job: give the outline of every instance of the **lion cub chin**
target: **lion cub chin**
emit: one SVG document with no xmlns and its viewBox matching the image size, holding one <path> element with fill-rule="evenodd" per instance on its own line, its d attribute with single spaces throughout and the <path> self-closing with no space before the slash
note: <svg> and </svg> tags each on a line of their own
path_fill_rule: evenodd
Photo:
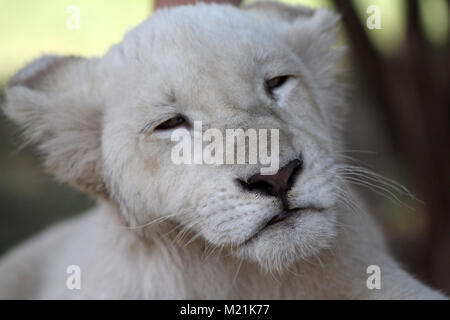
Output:
<svg viewBox="0 0 450 320">
<path fill-rule="evenodd" d="M 4 113 L 23 129 L 27 142 L 36 144 L 47 170 L 57 178 L 98 199 L 98 203 L 92 210 L 43 232 L 7 253 L 0 262 L 0 298 L 137 299 L 185 298 L 190 299 L 368 299 L 432 299 L 445 297 L 422 284 L 400 268 L 387 252 L 378 228 L 349 187 L 346 178 L 356 169 L 340 162 L 345 106 L 337 61 L 343 51 L 336 46 L 338 16 L 328 10 L 286 5 L 274 2 L 258 2 L 240 7 L 200 4 L 160 10 L 134 29 L 100 59 L 46 55 L 25 66 L 7 83 Z"/>
</svg>

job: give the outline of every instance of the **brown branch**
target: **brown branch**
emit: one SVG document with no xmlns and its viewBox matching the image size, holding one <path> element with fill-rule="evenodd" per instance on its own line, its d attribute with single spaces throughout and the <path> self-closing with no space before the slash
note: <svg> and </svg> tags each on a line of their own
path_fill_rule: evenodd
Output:
<svg viewBox="0 0 450 320">
<path fill-rule="evenodd" d="M 239 5 L 241 1 L 242 0 L 155 0 L 155 9 L 161 8 L 163 7 L 180 5 L 193 4 L 199 2 L 203 2 L 212 3 L 210 2 L 219 3 L 227 3 L 235 5 Z"/>
<path fill-rule="evenodd" d="M 389 135 L 392 140 L 396 141 L 395 134 L 395 119 L 390 103 L 387 82 L 389 67 L 386 62 L 371 42 L 367 35 L 365 28 L 365 24 L 361 22 L 351 1 L 343 0 L 333 0 L 336 7 L 340 12 L 342 16 L 342 20 L 351 43 L 353 52 L 362 74 L 370 88 L 368 89 L 373 93 L 372 98 L 376 103 L 381 112 L 380 113 L 384 118 Z"/>
<path fill-rule="evenodd" d="M 368 72 L 368 76 L 375 80 L 379 79 L 381 60 L 380 56 L 368 38 L 366 33 L 351 2 L 346 0 L 334 0 L 335 5 L 341 13 L 343 22 L 346 27 L 346 30 L 351 41 L 354 45 L 354 50 L 359 61 L 364 69 Z"/>
</svg>

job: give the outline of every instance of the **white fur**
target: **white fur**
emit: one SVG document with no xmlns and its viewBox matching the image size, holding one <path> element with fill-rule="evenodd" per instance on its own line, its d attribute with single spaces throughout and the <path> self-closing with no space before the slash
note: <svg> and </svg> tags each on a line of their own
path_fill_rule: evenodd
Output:
<svg viewBox="0 0 450 320">
<path fill-rule="evenodd" d="M 98 206 L 82 216 L 56 226 L 12 250 L 0 263 L 0 298 L 221 298 L 274 299 L 297 298 L 311 299 L 322 298 L 444 298 L 441 294 L 426 287 L 401 269 L 387 252 L 377 227 L 363 209 L 352 210 L 339 196 L 347 186 L 339 174 L 340 130 L 345 109 L 335 63 L 341 51 L 334 48 L 336 15 L 324 9 L 315 10 L 272 3 L 256 3 L 240 9 L 223 5 L 197 5 L 161 10 L 130 32 L 102 58 L 89 59 L 48 56 L 35 61 L 18 73 L 8 84 L 5 114 L 24 128 L 28 141 L 37 143 L 46 160 L 46 168 L 62 180 L 99 198 Z M 325 209 L 321 211 L 308 210 L 271 226 L 254 236 L 259 227 L 282 208 L 277 199 L 244 191 L 235 183 L 235 178 L 244 179 L 258 172 L 258 165 L 175 165 L 170 160 L 170 131 L 140 130 L 179 112 L 191 120 L 199 120 L 212 128 L 280 128 L 280 165 L 303 155 L 305 166 L 288 195 L 291 206 L 299 207 L 312 203 Z M 278 101 L 271 99 L 263 89 L 263 80 L 281 74 L 293 75 L 288 84 L 277 92 Z M 74 263 L 82 269 L 82 290 L 66 289 L 66 268 Z M 382 290 L 368 290 L 366 268 L 374 263 L 382 269 Z"/>
</svg>

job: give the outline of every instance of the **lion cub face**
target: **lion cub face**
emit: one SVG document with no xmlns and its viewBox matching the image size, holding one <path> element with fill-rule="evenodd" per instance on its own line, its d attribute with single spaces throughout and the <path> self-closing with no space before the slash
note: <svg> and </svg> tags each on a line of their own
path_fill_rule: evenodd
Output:
<svg viewBox="0 0 450 320">
<path fill-rule="evenodd" d="M 330 245 L 335 235 L 336 209 L 336 183 L 333 168 L 335 155 L 339 142 L 337 124 L 341 106 L 334 78 L 333 63 L 337 56 L 333 49 L 335 17 L 329 11 L 292 7 L 270 3 L 261 3 L 241 9 L 216 5 L 199 5 L 160 11 L 129 33 L 121 44 L 115 46 L 101 59 L 85 59 L 45 57 L 27 67 L 11 80 L 7 90 L 8 103 L 5 112 L 12 118 L 25 126 L 30 139 L 41 143 L 40 148 L 47 156 L 47 167 L 61 179 L 94 194 L 110 199 L 119 205 L 127 222 L 133 227 L 168 219 L 177 225 L 178 240 L 187 235 L 216 246 L 227 248 L 235 255 L 255 260 L 267 269 L 282 268 L 296 260 L 309 256 Z M 204 135 L 210 128 L 226 137 L 228 129 L 254 130 L 258 132 L 277 132 L 276 147 L 270 144 L 265 150 L 278 165 L 270 174 L 261 174 L 261 169 L 270 165 L 251 162 L 249 156 L 240 163 L 206 163 L 207 158 L 197 163 L 177 163 L 174 159 L 174 149 L 180 142 L 173 139 L 175 132 L 182 129 L 192 146 L 200 139 L 202 156 L 208 141 Z M 224 145 L 223 158 L 239 149 L 251 152 L 250 140 L 237 139 Z M 32 111 L 41 108 L 41 114 Z"/>
</svg>

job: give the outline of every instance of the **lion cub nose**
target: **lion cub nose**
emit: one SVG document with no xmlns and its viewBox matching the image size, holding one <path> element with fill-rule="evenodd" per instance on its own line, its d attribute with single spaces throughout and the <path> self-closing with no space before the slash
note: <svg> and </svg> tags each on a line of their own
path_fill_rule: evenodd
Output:
<svg viewBox="0 0 450 320">
<path fill-rule="evenodd" d="M 291 161 L 286 165 L 278 170 L 277 174 L 271 175 L 266 175 L 256 174 L 250 177 L 247 182 L 240 181 L 241 185 L 247 190 L 261 192 L 265 194 L 273 196 L 282 197 L 292 186 L 298 174 L 301 171 L 303 164 L 302 160 L 296 159 Z"/>
</svg>

